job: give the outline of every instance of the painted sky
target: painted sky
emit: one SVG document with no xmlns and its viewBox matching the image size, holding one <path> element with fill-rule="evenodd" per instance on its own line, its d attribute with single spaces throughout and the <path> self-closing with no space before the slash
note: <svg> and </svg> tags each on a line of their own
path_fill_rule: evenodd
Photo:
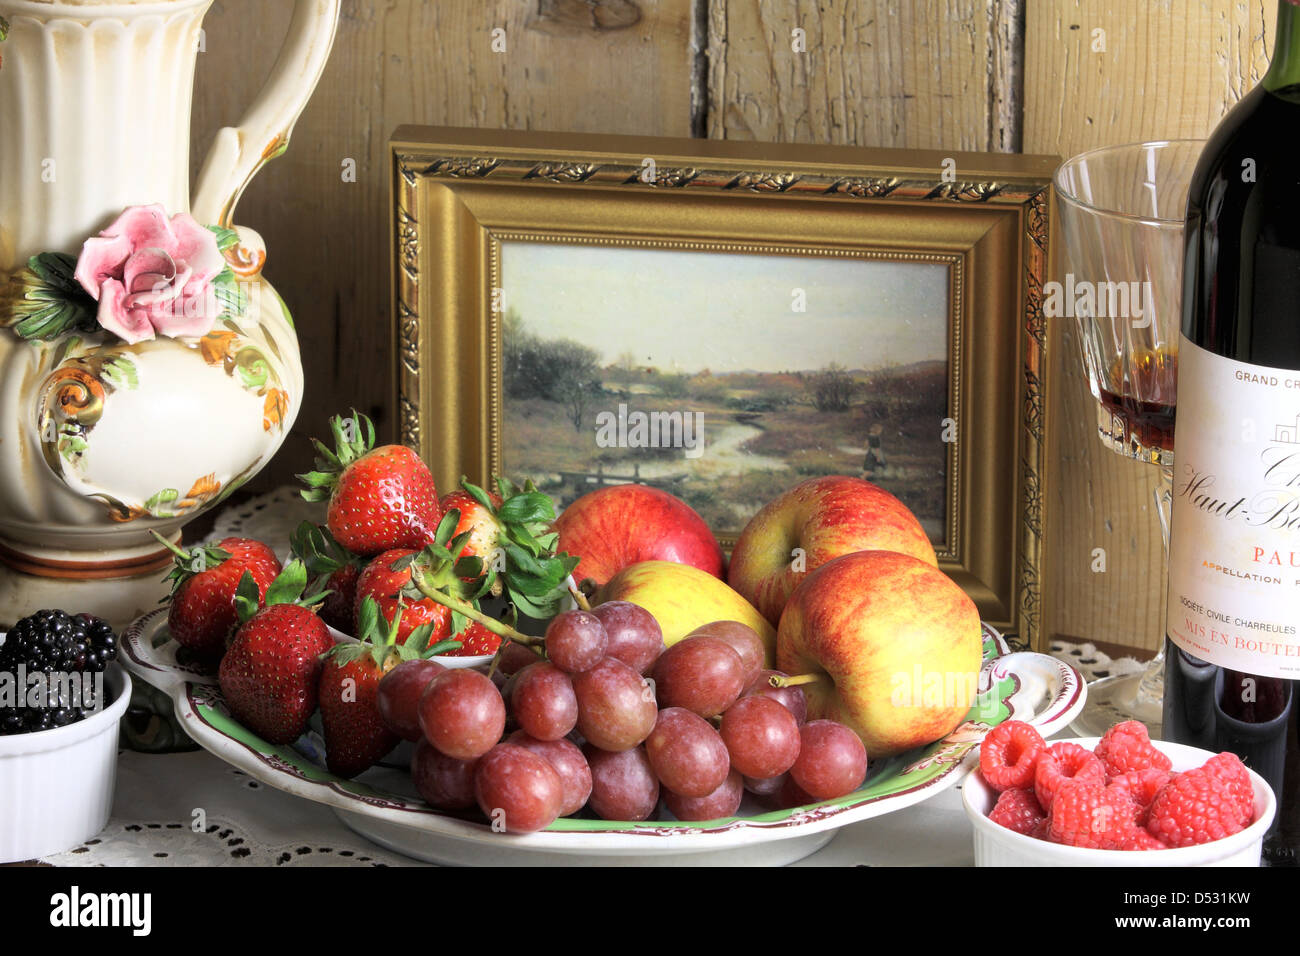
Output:
<svg viewBox="0 0 1300 956">
<path fill-rule="evenodd" d="M 506 305 L 518 311 L 529 330 L 545 338 L 575 338 L 600 351 L 607 365 L 629 350 L 640 364 L 682 372 L 815 370 L 834 361 L 850 369 L 945 359 L 948 306 L 948 266 L 941 264 L 834 258 L 680 251 L 508 241 L 502 246 L 502 273 Z M 796 287 L 806 292 L 806 312 L 791 311 Z"/>
</svg>

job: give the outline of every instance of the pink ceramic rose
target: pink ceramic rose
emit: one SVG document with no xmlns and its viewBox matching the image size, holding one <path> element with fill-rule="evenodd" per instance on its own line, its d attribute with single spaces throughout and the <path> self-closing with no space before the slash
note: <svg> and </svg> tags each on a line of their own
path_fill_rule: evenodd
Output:
<svg viewBox="0 0 1300 956">
<path fill-rule="evenodd" d="M 110 227 L 84 243 L 74 275 L 79 283 L 99 304 L 97 318 L 100 326 L 131 344 L 159 337 L 202 336 L 211 331 L 219 312 L 212 281 L 226 268 L 214 234 L 186 214 L 178 214 L 168 220 L 161 204 L 128 208 Z"/>
</svg>

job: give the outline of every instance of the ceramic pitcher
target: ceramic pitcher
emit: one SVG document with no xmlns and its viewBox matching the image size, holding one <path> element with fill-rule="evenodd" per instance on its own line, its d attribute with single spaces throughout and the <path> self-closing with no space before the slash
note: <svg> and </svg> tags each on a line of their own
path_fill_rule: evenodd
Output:
<svg viewBox="0 0 1300 956">
<path fill-rule="evenodd" d="M 266 84 L 238 127 L 219 130 L 191 198 L 189 176 L 191 94 L 203 18 L 213 0 L 0 0 L 0 536 L 0 626 L 44 605 L 100 613 L 120 622 L 156 604 L 168 555 L 150 531 L 178 542 L 182 525 L 238 488 L 269 460 L 288 433 L 303 398 L 302 368 L 291 315 L 262 274 L 267 254 L 258 234 L 231 221 L 238 198 L 258 168 L 286 150 L 292 128 L 324 69 L 337 24 L 339 0 L 297 0 L 288 37 Z"/>
</svg>

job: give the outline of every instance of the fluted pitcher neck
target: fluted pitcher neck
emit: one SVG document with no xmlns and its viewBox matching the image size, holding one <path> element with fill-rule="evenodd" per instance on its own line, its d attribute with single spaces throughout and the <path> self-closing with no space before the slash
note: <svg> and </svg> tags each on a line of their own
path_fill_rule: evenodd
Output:
<svg viewBox="0 0 1300 956">
<path fill-rule="evenodd" d="M 129 206 L 161 201 L 170 213 L 189 210 L 189 153 L 191 100 L 202 19 L 213 0 L 1 0 L 0 14 L 8 23 L 8 36 L 0 45 L 0 272 L 12 271 L 33 254 L 48 251 L 77 252 L 83 242 Z"/>
</svg>

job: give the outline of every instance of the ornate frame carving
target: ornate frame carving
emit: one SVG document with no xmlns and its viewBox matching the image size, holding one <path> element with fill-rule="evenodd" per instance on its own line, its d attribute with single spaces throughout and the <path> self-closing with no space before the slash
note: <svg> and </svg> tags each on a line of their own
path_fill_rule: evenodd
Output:
<svg viewBox="0 0 1300 956">
<path fill-rule="evenodd" d="M 455 485 L 462 473 L 481 480 L 500 464 L 499 328 L 490 303 L 502 237 L 546 241 L 699 243 L 701 248 L 815 248 L 825 253 L 951 260 L 957 264 L 953 293 L 965 320 L 953 354 L 951 407 L 963 409 L 960 438 L 951 454 L 950 545 L 940 564 L 976 600 L 985 619 L 1028 647 L 1044 639 L 1041 630 L 1045 480 L 1048 418 L 1046 329 L 1041 292 L 1048 264 L 1051 175 L 1058 162 L 1054 157 L 954 154 L 626 137 L 406 127 L 395 131 L 391 153 L 395 406 L 399 411 L 399 437 L 428 460 L 441 487 Z"/>
</svg>

